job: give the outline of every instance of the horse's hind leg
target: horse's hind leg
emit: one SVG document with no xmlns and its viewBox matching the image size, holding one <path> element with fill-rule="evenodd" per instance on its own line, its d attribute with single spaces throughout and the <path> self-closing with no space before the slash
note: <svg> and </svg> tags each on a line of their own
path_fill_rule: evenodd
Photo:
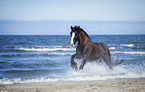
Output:
<svg viewBox="0 0 145 92">
<path fill-rule="evenodd" d="M 71 56 L 71 59 L 70 64 L 71 62 L 71 67 L 77 71 L 78 69 L 77 64 L 78 63 L 74 62 L 74 57 L 75 59 L 76 54 L 75 54 Z"/>
<path fill-rule="evenodd" d="M 108 53 L 106 53 L 104 57 L 103 58 L 103 59 L 107 64 L 112 71 L 113 69 L 111 60 L 111 56 L 109 50 Z"/>
</svg>

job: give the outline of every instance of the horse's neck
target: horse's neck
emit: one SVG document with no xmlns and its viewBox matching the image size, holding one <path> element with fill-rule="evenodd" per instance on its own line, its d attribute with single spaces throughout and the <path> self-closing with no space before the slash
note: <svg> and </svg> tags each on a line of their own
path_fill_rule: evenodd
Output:
<svg viewBox="0 0 145 92">
<path fill-rule="evenodd" d="M 85 46 L 87 43 L 91 41 L 91 40 L 84 32 L 80 32 L 79 37 L 79 45 Z"/>
</svg>

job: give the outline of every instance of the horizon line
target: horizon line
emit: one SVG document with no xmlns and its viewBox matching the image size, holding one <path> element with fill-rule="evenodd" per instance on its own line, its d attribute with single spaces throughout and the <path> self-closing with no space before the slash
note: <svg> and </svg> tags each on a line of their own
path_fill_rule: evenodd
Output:
<svg viewBox="0 0 145 92">
<path fill-rule="evenodd" d="M 35 22 L 48 21 L 90 21 L 94 22 L 92 21 L 105 22 L 145 22 L 145 20 L 54 20 L 52 19 L 48 20 L 50 19 L 42 20 L 6 20 L 0 19 L 0 21 L 17 21 L 30 22 Z"/>
<path fill-rule="evenodd" d="M 37 34 L 0 34 L 0 36 L 48 36 L 46 35 L 51 36 L 70 36 L 68 35 L 62 34 L 56 35 L 58 34 L 39 34 L 41 35 Z M 98 35 L 96 36 L 101 35 L 145 35 L 145 34 L 89 34 L 92 35 Z"/>
</svg>

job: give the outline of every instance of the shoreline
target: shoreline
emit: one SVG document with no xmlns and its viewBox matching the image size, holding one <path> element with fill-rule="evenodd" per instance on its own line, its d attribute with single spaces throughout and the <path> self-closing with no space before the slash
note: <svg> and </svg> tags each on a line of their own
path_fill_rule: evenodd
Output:
<svg viewBox="0 0 145 92">
<path fill-rule="evenodd" d="M 87 81 L 71 82 L 57 82 L 41 83 L 37 83 L 21 84 L 14 84 L 0 85 L 0 92 L 31 92 L 107 92 L 125 92 L 145 92 L 145 78 L 138 78 L 136 79 L 119 79 L 103 80 Z"/>
</svg>

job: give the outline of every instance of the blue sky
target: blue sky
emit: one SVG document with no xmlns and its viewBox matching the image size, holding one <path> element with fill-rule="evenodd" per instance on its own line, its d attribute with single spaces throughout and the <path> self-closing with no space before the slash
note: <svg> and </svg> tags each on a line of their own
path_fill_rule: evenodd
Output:
<svg viewBox="0 0 145 92">
<path fill-rule="evenodd" d="M 29 21 L 48 20 L 107 20 L 131 21 L 145 21 L 145 0 L 0 0 L 0 20 L 20 20 Z"/>
<path fill-rule="evenodd" d="M 140 21 L 145 21 L 145 0 L 0 0 L 0 20 L 5 20 L 10 21 L 8 20 L 19 21 L 25 21 L 24 23 L 12 23 L 3 24 L 1 21 L 0 26 L 0 35 L 52 35 L 65 34 L 69 35 L 70 27 L 72 25 L 78 24 L 79 25 L 86 30 L 87 30 L 88 34 L 141 34 L 145 34 L 145 22 L 141 23 L 141 25 L 135 24 L 125 24 L 121 25 L 117 24 L 111 24 L 107 22 L 108 24 L 101 25 L 100 26 L 98 21 L 131 21 L 131 22 Z M 54 20 L 57 22 L 56 20 L 67 21 L 71 20 L 72 21 L 77 21 L 78 22 L 73 22 L 60 22 L 55 24 L 51 24 L 51 21 L 46 23 L 41 23 L 42 20 Z M 95 22 L 89 23 L 87 21 L 96 21 L 98 22 Z M 85 23 L 81 22 L 79 22 L 78 21 L 82 21 L 86 20 Z M 32 21 L 32 23 L 25 22 L 28 21 Z M 33 23 L 34 22 L 41 22 L 39 23 Z M 60 26 L 56 28 L 55 26 Z"/>
</svg>

